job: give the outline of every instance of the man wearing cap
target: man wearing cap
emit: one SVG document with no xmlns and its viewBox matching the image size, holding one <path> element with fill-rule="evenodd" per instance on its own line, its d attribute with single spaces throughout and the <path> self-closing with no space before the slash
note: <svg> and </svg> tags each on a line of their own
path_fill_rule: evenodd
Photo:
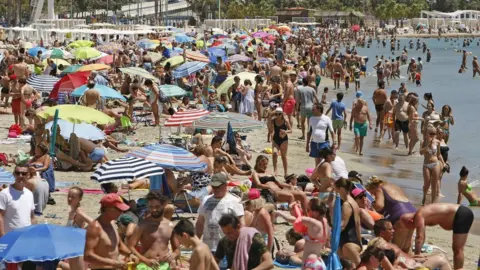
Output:
<svg viewBox="0 0 480 270">
<path fill-rule="evenodd" d="M 133 234 L 128 242 L 128 249 L 139 258 L 141 263 L 135 267 L 139 270 L 150 270 L 153 268 L 159 270 L 167 270 L 171 267 L 175 266 L 175 259 L 180 255 L 178 239 L 173 235 L 173 224 L 164 215 L 164 211 L 167 204 L 167 198 L 161 194 L 159 190 L 149 191 L 146 197 L 147 202 L 148 214 L 146 218 L 136 227 Z M 136 248 L 138 244 L 142 247 L 140 253 Z M 170 243 L 172 250 L 168 249 Z"/>
<path fill-rule="evenodd" d="M 87 227 L 85 248 L 84 253 L 84 260 L 90 263 L 90 269 L 119 269 L 126 268 L 126 262 L 118 258 L 120 254 L 127 256 L 130 261 L 136 261 L 138 260 L 125 245 L 119 236 L 118 232 L 114 224 L 121 214 L 129 209 L 129 206 L 125 204 L 117 194 L 108 194 L 103 197 L 100 202 L 101 206 L 100 211 L 101 213 L 99 217 L 91 222 Z"/>
<path fill-rule="evenodd" d="M 240 218 L 242 224 L 244 224 L 244 210 L 239 198 L 229 193 L 227 189 L 227 176 L 223 173 L 217 173 L 212 176 L 212 180 L 210 184 L 213 190 L 213 194 L 205 197 L 198 210 L 198 219 L 196 225 L 196 234 L 200 239 L 203 235 L 203 242 L 209 246 L 211 251 L 215 251 L 220 240 L 224 235 L 218 223 L 222 215 L 231 213 Z"/>
</svg>

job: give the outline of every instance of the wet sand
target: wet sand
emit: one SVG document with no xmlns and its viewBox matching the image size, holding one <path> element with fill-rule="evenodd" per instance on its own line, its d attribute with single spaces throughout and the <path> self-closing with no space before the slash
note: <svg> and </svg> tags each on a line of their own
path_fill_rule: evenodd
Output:
<svg viewBox="0 0 480 270">
<path fill-rule="evenodd" d="M 365 145 L 365 156 L 360 157 L 350 151 L 353 141 L 352 132 L 348 131 L 343 133 L 343 142 L 338 155 L 344 159 L 349 170 L 356 170 L 362 173 L 365 180 L 370 176 L 375 175 L 383 177 L 390 181 L 403 187 L 414 202 L 419 202 L 422 182 L 421 169 L 422 157 L 406 157 L 402 150 L 393 150 L 390 144 L 380 145 L 372 139 L 374 132 L 369 130 Z M 307 167 L 314 167 L 314 161 L 305 151 L 305 142 L 298 139 L 302 134 L 295 124 L 293 131 L 289 136 L 288 167 L 289 173 L 304 174 Z M 38 221 L 64 225 L 67 220 L 68 210 L 66 193 L 56 192 L 52 195 L 57 202 L 55 206 L 48 205 L 43 216 L 38 218 Z M 446 232 L 438 227 L 428 227 L 426 243 L 438 246 L 447 252 L 448 259 L 452 261 L 451 243 L 452 239 L 451 232 Z M 65 172 L 55 171 L 57 182 L 78 183 L 79 187 L 99 189 L 99 185 L 90 178 L 91 172 Z M 479 255 L 478 246 L 480 235 L 470 233 L 465 250 L 465 269 L 474 269 Z M 266 142 L 266 129 L 246 133 L 248 142 L 254 151 L 253 163 L 257 155 L 264 149 L 272 145 Z M 139 123 L 137 132 L 135 136 L 129 136 L 129 139 L 148 143 L 155 142 L 158 135 L 158 128 L 146 127 Z M 81 207 L 92 217 L 98 216 L 100 195 L 94 194 L 85 194 Z M 8 127 L 13 123 L 13 116 L 9 114 L 0 114 L 0 136 L 6 138 Z M 2 144 L 2 153 L 15 154 L 19 149 L 28 152 L 29 144 Z M 285 247 L 289 246 L 285 239 L 285 233 L 291 226 L 279 224 L 275 228 L 275 235 Z M 135 199 L 146 195 L 147 191 L 143 190 L 135 190 L 130 192 L 130 198 Z M 331 80 L 323 77 L 320 89 L 327 86 L 333 89 L 333 84 Z M 124 154 L 109 150 L 107 158 L 112 159 L 124 156 Z M 345 97 L 353 97 L 355 90 L 351 88 Z M 480 227 L 477 221 L 472 231 L 479 233 Z M 279 174 L 283 175 L 282 165 L 279 158 Z M 328 100 L 332 99 L 336 93 L 331 90 Z M 351 102 L 345 101 L 346 106 L 350 109 Z M 273 172 L 272 161 L 270 161 L 269 170 Z M 370 93 L 364 93 L 364 98 L 369 98 Z M 135 149 L 127 146 L 121 145 L 122 148 Z M 13 171 L 14 166 L 5 169 Z M 450 186 L 446 182 L 443 187 Z M 441 192 L 448 193 L 443 188 Z M 476 212 L 477 220 L 480 216 Z M 127 194 L 123 195 L 128 198 Z"/>
</svg>

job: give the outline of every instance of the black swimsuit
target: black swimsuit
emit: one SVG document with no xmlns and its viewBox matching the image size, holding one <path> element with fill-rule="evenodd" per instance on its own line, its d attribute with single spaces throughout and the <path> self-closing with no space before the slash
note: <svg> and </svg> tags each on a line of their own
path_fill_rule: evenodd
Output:
<svg viewBox="0 0 480 270">
<path fill-rule="evenodd" d="M 279 126 L 276 125 L 275 118 L 273 121 L 274 132 L 273 137 L 273 142 L 279 147 L 280 147 L 282 143 L 288 141 L 288 135 L 287 135 L 283 138 L 280 137 L 280 129 L 287 130 L 287 126 L 285 122 L 281 125 Z"/>
<path fill-rule="evenodd" d="M 340 248 L 344 245 L 348 243 L 352 243 L 356 244 L 361 247 L 362 247 L 361 243 L 359 242 L 358 241 L 358 237 L 356 228 L 355 223 L 355 219 L 353 206 L 349 203 L 350 207 L 352 208 L 352 212 L 347 224 L 347 225 L 344 230 L 341 231 L 340 238 L 340 245 L 339 243 Z M 343 200 L 341 200 L 341 204 L 343 207 Z"/>
<path fill-rule="evenodd" d="M 275 203 L 275 199 L 273 193 L 268 189 L 261 189 L 260 191 L 260 195 L 265 199 L 267 203 Z M 261 184 L 265 184 L 269 182 L 276 182 L 276 180 L 274 176 L 263 176 L 258 178 Z"/>
</svg>

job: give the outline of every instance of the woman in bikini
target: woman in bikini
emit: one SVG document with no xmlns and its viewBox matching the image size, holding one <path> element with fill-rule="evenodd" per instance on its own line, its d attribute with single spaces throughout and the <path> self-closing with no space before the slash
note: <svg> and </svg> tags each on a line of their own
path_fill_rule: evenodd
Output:
<svg viewBox="0 0 480 270">
<path fill-rule="evenodd" d="M 443 130 L 445 143 L 448 143 L 449 138 L 450 134 L 450 126 L 453 125 L 454 125 L 454 120 L 451 107 L 448 105 L 444 105 L 442 108 L 441 115 L 441 119 L 442 123 L 441 126 Z"/>
<path fill-rule="evenodd" d="M 420 154 L 424 155 L 423 174 L 424 179 L 423 194 L 422 204 L 425 205 L 426 200 L 426 196 L 430 187 L 431 189 L 432 203 L 436 203 L 440 192 L 439 188 L 440 176 L 441 171 L 445 165 L 440 149 L 440 141 L 436 138 L 437 132 L 436 128 L 430 125 L 426 128 L 425 139 L 421 145 Z"/>
<path fill-rule="evenodd" d="M 410 139 L 409 144 L 409 150 L 408 155 L 412 155 L 414 151 L 413 151 L 417 142 L 419 141 L 418 122 L 418 121 L 423 119 L 419 117 L 417 110 L 418 108 L 418 97 L 416 97 L 412 95 L 410 99 L 409 104 L 407 108 L 408 119 L 409 123 L 409 135 Z"/>
<path fill-rule="evenodd" d="M 265 198 L 268 203 L 283 202 L 293 203 L 295 201 L 299 201 L 301 204 L 304 211 L 307 209 L 308 201 L 306 194 L 302 191 L 296 190 L 291 189 L 291 185 L 280 182 L 271 174 L 267 172 L 267 169 L 269 161 L 268 157 L 264 155 L 259 155 L 256 160 L 252 177 L 252 186 L 260 190 L 261 195 Z"/>
<path fill-rule="evenodd" d="M 408 198 L 400 187 L 380 179 L 376 177 L 372 177 L 366 186 L 367 191 L 369 191 L 376 200 L 371 204 L 375 210 L 387 217 L 394 227 L 395 232 L 394 237 L 392 242 L 405 252 L 410 252 L 412 242 L 413 230 L 408 229 L 408 214 L 416 212 L 416 208 L 410 203 Z"/>
<path fill-rule="evenodd" d="M 263 77 L 259 75 L 258 74 L 255 78 L 255 82 L 254 95 L 255 106 L 257 114 L 257 118 L 259 122 L 260 121 L 262 120 L 262 104 L 263 84 Z"/>
<path fill-rule="evenodd" d="M 461 169 L 460 174 L 460 178 L 458 182 L 458 191 L 457 204 L 461 204 L 462 200 L 462 194 L 469 201 L 469 205 L 472 206 L 480 206 L 480 198 L 472 189 L 472 185 L 471 185 L 467 182 L 468 174 L 469 176 L 469 171 L 464 165 Z"/>
<path fill-rule="evenodd" d="M 362 250 L 360 210 L 358 205 L 354 199 L 350 196 L 350 192 L 353 186 L 352 182 L 344 178 L 341 178 L 335 182 L 335 191 L 340 194 L 340 197 L 342 209 L 342 217 L 339 250 L 340 257 L 345 258 L 351 261 L 357 266 L 360 262 L 360 254 Z"/>
<path fill-rule="evenodd" d="M 292 133 L 292 130 L 290 124 L 285 116 L 281 107 L 277 107 L 275 110 L 273 115 L 269 121 L 268 120 L 269 129 L 273 131 L 272 144 L 273 156 L 273 160 L 274 174 L 278 175 L 277 165 L 278 155 L 278 150 L 280 153 L 284 170 L 284 176 L 288 175 L 288 162 L 287 158 L 288 144 L 288 137 L 287 133 Z"/>
</svg>

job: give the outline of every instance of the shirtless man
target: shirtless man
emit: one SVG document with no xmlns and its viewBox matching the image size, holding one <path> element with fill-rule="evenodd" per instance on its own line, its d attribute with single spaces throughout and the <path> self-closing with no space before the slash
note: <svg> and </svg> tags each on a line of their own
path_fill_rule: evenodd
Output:
<svg viewBox="0 0 480 270">
<path fill-rule="evenodd" d="M 159 190 L 149 191 L 146 197 L 149 211 L 149 215 L 136 227 L 134 232 L 128 242 L 128 246 L 131 252 L 139 258 L 141 263 L 138 265 L 143 269 L 147 270 L 156 269 L 167 270 L 176 266 L 175 261 L 180 255 L 179 244 L 178 240 L 173 233 L 173 223 L 164 217 L 164 209 L 167 204 L 167 198 L 161 194 Z M 142 248 L 142 253 L 137 251 L 136 247 L 139 242 Z M 169 249 L 169 243 L 171 244 L 172 250 Z"/>
<path fill-rule="evenodd" d="M 178 222 L 173 229 L 173 233 L 176 237 L 181 245 L 187 248 L 192 248 L 192 253 L 189 262 L 190 267 L 188 268 L 191 270 L 219 270 L 219 268 L 214 257 L 210 251 L 207 245 L 202 242 L 195 234 L 195 227 L 189 220 L 183 219 Z M 187 268 L 178 268 L 178 267 L 174 270 L 182 270 Z"/>
<path fill-rule="evenodd" d="M 363 150 L 364 138 L 367 134 L 367 120 L 368 122 L 368 127 L 371 131 L 372 125 L 368 108 L 367 102 L 363 99 L 359 99 L 356 104 L 352 109 L 350 120 L 350 132 L 353 128 L 355 136 L 355 145 L 356 147 L 355 152 L 358 152 L 359 155 L 363 155 Z M 351 124 L 354 122 L 354 125 Z"/>
<path fill-rule="evenodd" d="M 473 59 L 472 63 L 473 77 L 475 77 L 477 73 L 480 75 L 480 65 L 479 65 L 477 56 L 474 56 Z"/>
<path fill-rule="evenodd" d="M 28 67 L 26 63 L 24 62 L 24 58 L 21 56 L 19 56 L 16 64 L 13 65 L 13 70 L 17 80 L 22 79 L 27 79 L 29 75 Z"/>
<path fill-rule="evenodd" d="M 395 130 L 394 136 L 393 136 L 395 147 L 396 148 L 398 147 L 399 143 L 400 132 L 404 133 L 403 134 L 404 140 L 406 148 L 408 148 L 409 142 L 408 134 L 409 130 L 409 124 L 407 111 L 409 103 L 405 101 L 406 95 L 404 94 L 399 94 L 398 103 L 394 106 L 393 115 L 393 119 Z"/>
<path fill-rule="evenodd" d="M 93 270 L 98 269 L 123 269 L 127 267 L 127 265 L 125 261 L 119 259 L 119 255 L 121 254 L 129 258 L 129 261 L 137 262 L 138 260 L 120 239 L 118 232 L 114 223 L 118 219 L 121 214 L 129 209 L 129 206 L 125 204 L 119 196 L 113 193 L 104 196 L 100 201 L 101 207 L 101 213 L 98 218 L 89 223 L 86 234 L 86 240 L 84 254 L 84 260 L 90 263 L 89 268 Z"/>
<path fill-rule="evenodd" d="M 215 68 L 217 72 L 217 76 L 215 80 L 215 87 L 217 87 L 225 81 L 228 75 L 228 71 L 226 66 L 221 57 L 217 57 L 217 63 Z"/>
<path fill-rule="evenodd" d="M 101 144 L 97 145 L 92 142 L 92 141 L 82 138 L 78 138 L 80 153 L 80 158 L 87 164 L 86 168 L 87 167 L 91 168 L 91 166 L 100 162 L 104 159 L 105 155 L 105 151 L 101 145 Z"/>
<path fill-rule="evenodd" d="M 115 53 L 113 58 L 114 62 L 114 67 L 117 68 L 123 68 L 124 66 L 124 56 L 125 56 L 123 52 L 124 51 L 120 51 L 117 56 Z"/>
<path fill-rule="evenodd" d="M 273 63 L 273 67 L 270 68 L 270 78 L 277 77 L 275 76 L 280 76 L 282 71 L 281 67 L 278 64 L 276 60 L 274 60 Z"/>
<path fill-rule="evenodd" d="M 463 50 L 462 59 L 462 63 L 460 68 L 460 72 L 458 73 L 463 73 L 466 68 L 467 70 L 467 51 L 465 50 Z"/>
<path fill-rule="evenodd" d="M 407 71 L 409 78 L 412 82 L 415 82 L 415 77 L 417 68 L 417 64 L 416 63 L 415 58 L 411 58 L 411 61 L 408 66 Z"/>
<path fill-rule="evenodd" d="M 378 128 L 380 124 L 380 131 L 382 131 L 384 127 L 384 125 L 383 121 L 385 112 L 384 107 L 385 104 L 388 98 L 388 97 L 385 90 L 385 82 L 381 80 L 378 84 L 379 87 L 373 92 L 373 94 L 372 99 L 375 106 L 376 114 L 377 114 L 375 132 L 378 132 Z"/>
<path fill-rule="evenodd" d="M 426 238 L 426 226 L 434 226 L 438 225 L 444 229 L 444 230 L 453 231 L 452 244 L 454 266 L 454 270 L 463 269 L 464 263 L 464 247 L 466 243 L 470 229 L 474 220 L 474 215 L 471 209 L 465 206 L 461 205 L 446 203 L 436 203 L 424 206 L 418 209 L 416 213 L 412 213 L 408 214 L 409 224 L 410 229 L 416 229 L 415 248 L 415 254 L 419 255 Z"/>
<path fill-rule="evenodd" d="M 429 269 L 451 270 L 452 269 L 446 257 L 443 253 L 440 253 L 428 255 L 424 254 L 413 257 L 407 253 L 403 252 L 399 247 L 392 242 L 393 236 L 395 232 L 394 228 L 392 224 L 389 220 L 385 219 L 381 219 L 376 221 L 374 227 L 375 234 L 378 238 L 374 239 L 374 245 L 382 249 L 387 250 L 391 250 L 395 253 L 396 261 L 392 262 L 391 261 L 392 265 L 401 267 L 403 269 L 415 269 L 418 267 L 425 267 Z"/>
<path fill-rule="evenodd" d="M 292 71 L 293 72 L 284 74 L 283 79 L 286 83 L 285 84 L 285 91 L 283 101 L 283 110 L 286 114 L 290 123 L 293 123 L 293 116 L 295 111 L 296 105 L 295 107 L 296 102 L 294 96 L 294 86 L 292 82 L 293 81 L 295 81 L 297 76 L 296 72 Z"/>
<path fill-rule="evenodd" d="M 142 54 L 142 64 L 143 68 L 149 72 L 151 72 L 153 69 L 153 63 L 152 59 L 150 55 L 149 56 L 145 50 Z"/>
<path fill-rule="evenodd" d="M 83 95 L 80 99 L 80 103 L 84 106 L 98 110 L 102 110 L 102 103 L 103 103 L 99 92 L 93 87 L 95 87 L 95 83 L 93 80 L 89 80 L 91 81 L 88 81 L 87 86 L 88 90 L 85 91 Z"/>
<path fill-rule="evenodd" d="M 392 90 L 391 93 L 390 98 L 385 102 L 384 109 L 384 116 L 382 120 L 383 124 L 383 129 L 381 129 L 380 140 L 381 142 L 383 139 L 386 131 L 388 130 L 389 138 L 389 139 L 392 138 L 392 133 L 393 135 L 394 131 L 393 112 L 394 108 L 397 103 L 398 96 L 398 92 L 396 90 Z"/>
<path fill-rule="evenodd" d="M 338 58 L 334 60 L 336 61 L 335 62 L 332 66 L 332 70 L 334 82 L 334 88 L 333 90 L 339 89 L 340 87 L 340 81 L 344 74 L 344 69 L 341 63 L 339 58 Z"/>
</svg>

